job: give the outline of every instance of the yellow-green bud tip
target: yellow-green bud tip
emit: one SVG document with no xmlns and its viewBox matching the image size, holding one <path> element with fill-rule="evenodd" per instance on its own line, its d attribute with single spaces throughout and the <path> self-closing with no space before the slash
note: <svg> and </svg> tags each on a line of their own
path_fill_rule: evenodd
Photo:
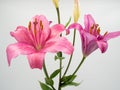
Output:
<svg viewBox="0 0 120 90">
<path fill-rule="evenodd" d="M 78 0 L 74 0 L 74 10 L 73 14 L 74 18 L 74 22 L 77 22 L 79 18 L 80 15 L 79 4 Z"/>
<path fill-rule="evenodd" d="M 58 8 L 58 2 L 60 1 L 56 0 L 52 0 L 54 5 L 55 5 L 56 8 Z"/>
</svg>

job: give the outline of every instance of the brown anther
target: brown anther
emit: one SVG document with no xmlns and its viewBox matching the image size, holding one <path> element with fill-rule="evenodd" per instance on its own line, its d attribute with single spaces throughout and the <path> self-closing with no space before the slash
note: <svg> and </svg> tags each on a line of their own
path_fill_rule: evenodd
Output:
<svg viewBox="0 0 120 90">
<path fill-rule="evenodd" d="M 40 23 L 40 29 L 43 30 L 43 24 L 41 20 Z"/>
<path fill-rule="evenodd" d="M 94 28 L 94 24 L 93 24 L 90 29 L 90 33 L 91 35 Z"/>
<path fill-rule="evenodd" d="M 29 30 L 31 30 L 31 22 L 29 22 L 28 27 Z"/>
<path fill-rule="evenodd" d="M 107 30 L 104 34 L 104 36 L 108 34 L 108 32 Z"/>
<path fill-rule="evenodd" d="M 100 30 L 101 32 L 100 27 L 98 27 L 97 32 L 99 34 L 100 34 Z"/>
<path fill-rule="evenodd" d="M 34 23 L 33 21 L 34 27 L 34 31 L 35 37 L 37 32 L 36 31 L 36 26 L 38 23 L 36 17 Z"/>
<path fill-rule="evenodd" d="M 36 17 L 35 20 L 33 23 L 35 26 L 38 24 Z"/>
<path fill-rule="evenodd" d="M 91 29 L 94 29 L 94 25 L 95 27 L 94 23 L 91 27 Z"/>
</svg>

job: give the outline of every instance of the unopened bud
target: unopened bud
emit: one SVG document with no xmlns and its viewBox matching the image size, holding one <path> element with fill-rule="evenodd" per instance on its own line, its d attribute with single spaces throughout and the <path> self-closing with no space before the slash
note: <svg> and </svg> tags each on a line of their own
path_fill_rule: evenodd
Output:
<svg viewBox="0 0 120 90">
<path fill-rule="evenodd" d="M 60 1 L 56 0 L 52 0 L 54 5 L 55 5 L 56 8 L 58 8 L 58 2 Z"/>
<path fill-rule="evenodd" d="M 79 4 L 78 0 L 74 0 L 74 10 L 73 14 L 74 18 L 74 22 L 77 22 L 79 18 L 80 15 Z"/>
</svg>

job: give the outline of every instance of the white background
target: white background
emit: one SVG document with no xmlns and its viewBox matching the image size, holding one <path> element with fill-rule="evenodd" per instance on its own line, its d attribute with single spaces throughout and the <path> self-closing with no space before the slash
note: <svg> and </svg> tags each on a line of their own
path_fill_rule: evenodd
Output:
<svg viewBox="0 0 120 90">
<path fill-rule="evenodd" d="M 37 14 L 41 14 L 45 15 L 48 19 L 53 21 L 53 23 L 57 23 L 57 18 L 55 9 L 52 3 L 52 0 L 0 0 L 0 90 L 41 90 L 39 85 L 38 80 L 43 81 L 44 81 L 44 75 L 42 70 L 35 69 L 31 69 L 25 56 L 20 55 L 20 56 L 16 58 L 11 62 L 11 66 L 9 68 L 8 65 L 6 55 L 6 50 L 5 52 L 7 45 L 8 45 L 15 42 L 14 38 L 13 38 L 9 35 L 10 31 L 15 31 L 16 27 L 20 25 L 27 26 L 32 17 Z M 76 79 L 77 82 L 83 81 L 81 85 L 77 87 L 68 87 L 62 90 L 116 90 L 120 90 L 120 51 L 120 37 L 115 39 L 108 42 L 109 43 L 109 47 L 106 53 L 102 54 L 101 53 L 99 49 L 97 50 L 88 57 L 77 74 L 78 76 Z M 120 30 L 120 0 L 80 0 L 80 5 L 81 15 L 79 21 L 83 26 L 83 20 L 84 14 L 88 14 L 88 13 L 92 14 L 96 21 L 100 26 L 102 31 L 100 32 L 104 33 L 106 31 L 110 32 L 111 31 L 116 31 Z M 60 0 L 60 4 L 61 18 L 62 23 L 65 24 L 70 16 L 72 16 L 73 6 L 73 0 Z M 79 35 L 78 33 L 76 43 L 74 56 L 69 73 L 69 74 L 73 72 L 73 71 L 80 61 L 80 60 L 82 56 L 81 49 L 81 45 Z M 47 69 L 48 67 L 49 69 L 49 73 L 54 70 L 58 68 L 58 61 L 54 62 L 53 57 L 54 59 L 54 54 L 47 53 L 45 58 L 46 58 Z M 65 67 L 68 61 L 69 55 L 64 55 L 68 58 L 62 62 L 64 62 L 64 67 Z M 69 36 L 69 40 L 71 40 L 72 36 Z M 57 82 L 58 77 L 54 80 Z M 54 85 L 57 86 L 57 84 Z"/>
</svg>

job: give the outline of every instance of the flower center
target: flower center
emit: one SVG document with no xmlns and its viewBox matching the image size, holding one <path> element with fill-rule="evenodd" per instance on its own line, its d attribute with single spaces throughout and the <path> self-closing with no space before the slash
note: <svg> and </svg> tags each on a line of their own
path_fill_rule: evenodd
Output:
<svg viewBox="0 0 120 90">
<path fill-rule="evenodd" d="M 34 22 L 29 22 L 28 29 L 30 33 L 32 42 L 33 42 L 33 44 L 37 51 L 38 51 L 42 48 L 41 43 L 41 38 L 42 30 L 44 29 L 43 24 L 43 23 L 41 20 L 38 22 L 36 17 Z M 32 27 L 32 25 L 33 25 L 33 26 Z"/>
<path fill-rule="evenodd" d="M 105 35 L 107 35 L 108 32 L 106 32 L 102 35 L 99 33 L 101 32 L 100 28 L 98 24 L 93 24 L 90 29 L 89 33 L 95 36 L 95 38 L 96 36 L 98 40 L 99 40 L 103 39 Z"/>
<path fill-rule="evenodd" d="M 99 25 L 97 24 L 93 24 L 91 27 L 89 32 L 91 33 L 89 34 L 99 35 L 101 30 L 100 29 Z"/>
</svg>

